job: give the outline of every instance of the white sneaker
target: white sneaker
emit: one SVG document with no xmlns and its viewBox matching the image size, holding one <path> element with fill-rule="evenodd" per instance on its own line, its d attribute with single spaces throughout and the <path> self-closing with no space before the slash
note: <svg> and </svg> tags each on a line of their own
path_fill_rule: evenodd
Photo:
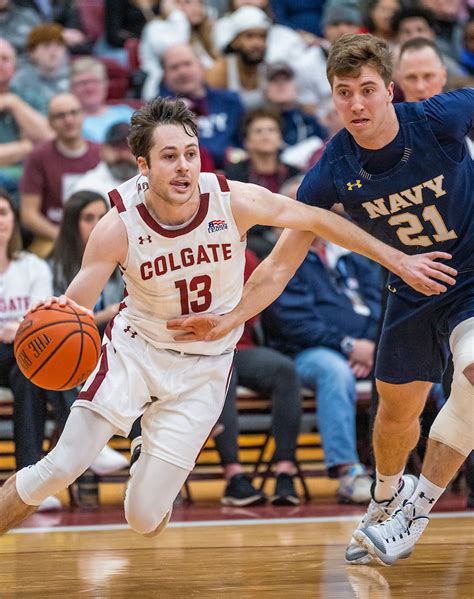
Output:
<svg viewBox="0 0 474 599">
<path fill-rule="evenodd" d="M 39 512 L 56 511 L 61 510 L 63 506 L 61 502 L 57 497 L 53 496 L 48 496 L 38 507 L 37 511 Z"/>
<path fill-rule="evenodd" d="M 360 464 L 355 464 L 342 476 L 340 478 L 340 484 L 337 492 L 340 500 L 344 502 L 353 503 L 369 503 L 371 499 L 371 488 L 373 480 L 366 472 L 365 468 Z"/>
<path fill-rule="evenodd" d="M 429 517 L 425 515 L 418 515 L 417 509 L 414 503 L 405 500 L 400 508 L 384 522 L 355 531 L 354 538 L 371 556 L 384 565 L 389 566 L 393 564 L 399 559 L 405 559 L 410 556 L 416 543 L 421 536 L 429 521 Z"/>
<path fill-rule="evenodd" d="M 101 451 L 90 467 L 91 471 L 100 476 L 108 475 L 128 467 L 128 460 L 119 452 L 106 445 Z"/>
<path fill-rule="evenodd" d="M 374 501 L 373 494 L 375 487 L 375 481 L 372 485 L 371 494 L 372 498 L 368 506 L 367 511 L 356 530 L 356 532 L 362 529 L 385 521 L 395 510 L 399 508 L 400 503 L 411 497 L 415 490 L 419 480 L 414 475 L 404 475 L 402 478 L 402 484 L 392 499 L 380 502 Z M 368 564 L 372 559 L 371 554 L 354 539 L 355 532 L 346 549 L 345 558 L 347 564 Z"/>
</svg>

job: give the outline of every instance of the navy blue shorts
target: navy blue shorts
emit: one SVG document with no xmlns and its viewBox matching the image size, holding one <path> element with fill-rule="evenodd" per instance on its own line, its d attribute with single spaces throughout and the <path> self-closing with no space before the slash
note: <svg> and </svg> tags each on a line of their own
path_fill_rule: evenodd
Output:
<svg viewBox="0 0 474 599">
<path fill-rule="evenodd" d="M 395 292 L 390 292 L 377 353 L 375 375 L 378 380 L 394 384 L 401 384 L 417 381 L 440 383 L 450 355 L 449 338 L 455 327 L 462 322 L 474 316 L 474 278 L 473 273 L 458 275 L 457 284 L 444 294 L 429 298 L 412 291 L 404 284 L 400 285 Z"/>
</svg>

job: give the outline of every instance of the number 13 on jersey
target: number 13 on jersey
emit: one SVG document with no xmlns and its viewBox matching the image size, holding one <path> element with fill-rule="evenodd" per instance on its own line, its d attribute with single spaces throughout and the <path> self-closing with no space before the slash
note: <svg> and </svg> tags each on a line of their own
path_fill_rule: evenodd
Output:
<svg viewBox="0 0 474 599">
<path fill-rule="evenodd" d="M 180 297 L 181 311 L 182 315 L 189 315 L 191 312 L 196 313 L 203 312 L 209 309 L 212 301 L 211 288 L 211 277 L 208 275 L 194 276 L 190 281 L 182 279 L 175 282 L 175 286 L 179 291 Z M 190 301 L 189 298 L 190 293 L 195 293 L 195 299 Z"/>
</svg>

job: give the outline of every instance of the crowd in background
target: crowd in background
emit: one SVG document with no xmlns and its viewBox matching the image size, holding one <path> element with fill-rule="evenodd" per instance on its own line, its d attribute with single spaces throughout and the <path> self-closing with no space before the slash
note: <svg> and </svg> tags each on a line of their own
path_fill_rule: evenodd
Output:
<svg viewBox="0 0 474 599">
<path fill-rule="evenodd" d="M 0 0 L 0 385 L 12 387 L 15 397 L 15 433 L 17 468 L 35 462 L 41 455 L 46 403 L 55 405 L 63 422 L 72 399 L 58 394 L 46 394 L 24 379 L 14 363 L 11 347 L 19 316 L 41 295 L 63 292 L 78 269 L 89 232 L 110 206 L 107 192 L 137 174 L 136 162 L 127 145 L 128 123 L 134 109 L 160 95 L 182 98 L 197 114 L 203 171 L 221 171 L 230 179 L 254 183 L 294 198 L 303 173 L 318 161 L 328 140 L 341 128 L 325 72 L 329 47 L 344 33 L 368 32 L 387 41 L 393 51 L 395 67 L 395 101 L 422 101 L 438 93 L 474 85 L 474 0 L 115 0 Z M 270 499 L 276 504 L 298 504 L 293 482 L 295 445 L 300 423 L 300 385 L 318 390 L 318 421 L 330 475 L 340 479 L 339 498 L 362 503 L 370 499 L 370 479 L 357 454 L 355 421 L 356 379 L 370 377 L 373 365 L 383 279 L 376 265 L 316 239 L 311 252 L 282 296 L 264 315 L 247 325 L 222 419 L 224 426 L 216 441 L 228 483 L 223 501 L 234 506 L 263 502 L 268 498 L 254 488 L 238 462 L 235 390 L 238 383 L 271 395 L 274 404 L 273 429 L 277 443 L 275 492 Z M 280 231 L 258 226 L 248 234 L 248 269 L 272 250 Z M 118 275 L 113 277 L 96 306 L 96 322 L 101 327 L 116 313 L 123 289 Z M 123 459 L 105 449 L 98 473 L 124 467 Z M 466 138 L 468 150 L 474 159 L 474 139 Z"/>
</svg>

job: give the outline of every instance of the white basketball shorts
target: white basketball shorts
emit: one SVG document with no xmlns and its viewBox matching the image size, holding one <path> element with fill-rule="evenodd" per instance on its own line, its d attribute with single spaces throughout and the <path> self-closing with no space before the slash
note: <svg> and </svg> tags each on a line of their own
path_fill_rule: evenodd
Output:
<svg viewBox="0 0 474 599">
<path fill-rule="evenodd" d="M 104 336 L 100 361 L 94 371 L 89 377 L 72 407 L 84 407 L 97 412 L 117 427 L 117 434 L 127 436 L 134 421 L 142 415 L 143 452 L 157 457 L 187 470 L 192 470 L 196 459 L 211 430 L 221 413 L 232 368 L 233 352 L 215 356 L 194 355 L 155 348 L 138 335 L 119 313 L 111 322 Z"/>
</svg>

